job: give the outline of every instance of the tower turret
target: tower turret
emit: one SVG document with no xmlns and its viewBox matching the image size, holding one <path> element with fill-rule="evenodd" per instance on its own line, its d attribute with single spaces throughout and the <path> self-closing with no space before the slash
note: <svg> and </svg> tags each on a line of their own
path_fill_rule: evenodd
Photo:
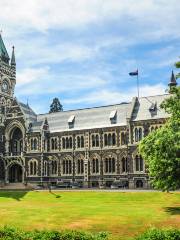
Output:
<svg viewBox="0 0 180 240">
<path fill-rule="evenodd" d="M 16 65 L 15 57 L 15 53 L 14 49 L 15 49 L 13 45 L 12 49 L 12 53 L 11 62 L 11 67 L 15 67 Z"/>
<path fill-rule="evenodd" d="M 173 70 L 172 72 L 169 84 L 168 85 L 170 89 L 173 87 L 174 87 L 178 84 L 177 83 Z"/>
<path fill-rule="evenodd" d="M 0 57 L 1 61 L 6 62 L 4 63 L 9 64 L 9 59 L 10 59 L 7 51 L 3 41 L 2 39 L 1 32 L 0 34 Z"/>
<path fill-rule="evenodd" d="M 8 106 L 10 105 L 10 101 L 12 101 L 16 82 L 16 65 L 14 48 L 13 46 L 12 53 L 11 62 L 9 56 L 2 38 L 2 34 L 0 32 L 0 77 L 0 97 L 1 103 L 3 100 L 3 104 Z"/>
</svg>

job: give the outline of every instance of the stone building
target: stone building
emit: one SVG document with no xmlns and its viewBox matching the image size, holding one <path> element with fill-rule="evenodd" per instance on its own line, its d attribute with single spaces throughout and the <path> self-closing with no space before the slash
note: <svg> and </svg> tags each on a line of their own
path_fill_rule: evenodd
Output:
<svg viewBox="0 0 180 240">
<path fill-rule="evenodd" d="M 50 183 L 56 185 L 67 186 L 71 184 L 78 184 L 84 187 L 100 187 L 104 186 L 109 187 L 113 184 L 121 187 L 138 188 L 150 188 L 149 179 L 144 161 L 138 152 L 137 147 L 138 142 L 150 132 L 162 126 L 169 116 L 159 107 L 164 99 L 168 98 L 168 94 L 138 98 L 134 97 L 131 102 L 105 106 L 52 113 L 48 114 L 36 114 L 29 106 L 18 101 L 14 96 L 14 90 L 16 83 L 16 66 L 14 50 L 13 47 L 11 60 L 0 35 L 0 176 L 1 184 L 7 185 L 14 182 L 21 182 L 25 184 L 45 184 Z M 170 81 L 170 86 L 177 85 L 173 72 Z"/>
</svg>

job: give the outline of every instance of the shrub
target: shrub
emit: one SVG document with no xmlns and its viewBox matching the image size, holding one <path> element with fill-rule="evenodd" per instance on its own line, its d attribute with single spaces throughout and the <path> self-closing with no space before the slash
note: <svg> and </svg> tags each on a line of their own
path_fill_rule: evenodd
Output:
<svg viewBox="0 0 180 240">
<path fill-rule="evenodd" d="M 149 230 L 144 233 L 140 236 L 135 239 L 137 240 L 180 240 L 180 230 L 174 229 L 164 230 L 156 229 L 152 229 L 150 230 Z"/>
<path fill-rule="evenodd" d="M 62 232 L 52 230 L 50 231 L 36 231 L 38 230 L 30 231 L 24 231 L 16 228 L 10 227 L 3 227 L 5 228 L 0 228 L 0 240 L 106 240 L 108 239 L 108 235 L 106 232 L 102 232 L 95 234 L 88 233 L 79 231 L 69 231 L 71 230 L 61 231 Z"/>
</svg>

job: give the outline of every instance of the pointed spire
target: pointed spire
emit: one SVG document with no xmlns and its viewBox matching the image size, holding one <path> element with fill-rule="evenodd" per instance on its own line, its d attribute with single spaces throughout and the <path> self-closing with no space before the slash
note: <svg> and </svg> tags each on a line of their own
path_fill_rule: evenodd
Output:
<svg viewBox="0 0 180 240">
<path fill-rule="evenodd" d="M 175 78 L 173 70 L 172 71 L 172 72 L 169 84 L 168 85 L 170 88 L 177 85 L 176 78 Z"/>
<path fill-rule="evenodd" d="M 12 53 L 11 62 L 11 66 L 15 66 L 16 65 L 15 56 L 14 45 L 12 48 Z"/>
<path fill-rule="evenodd" d="M 2 60 L 3 61 L 7 63 L 9 63 L 9 59 L 10 59 L 7 51 L 2 38 L 2 34 L 0 31 L 0 57 Z"/>
</svg>

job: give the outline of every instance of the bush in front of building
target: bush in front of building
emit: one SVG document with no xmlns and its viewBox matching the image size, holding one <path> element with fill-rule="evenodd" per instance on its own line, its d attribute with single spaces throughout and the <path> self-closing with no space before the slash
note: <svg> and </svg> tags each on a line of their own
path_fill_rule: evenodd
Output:
<svg viewBox="0 0 180 240">
<path fill-rule="evenodd" d="M 147 231 L 135 239 L 138 240 L 180 240 L 180 228 L 179 230 L 177 229 L 161 230 L 163 229 L 151 229 Z"/>
<path fill-rule="evenodd" d="M 95 234 L 93 234 L 81 231 L 73 231 L 69 230 L 63 231 L 57 231 L 53 230 L 45 231 L 46 230 L 38 231 L 37 230 L 31 231 L 23 231 L 23 230 L 11 227 L 5 227 L 0 229 L 0 240 L 106 240 L 108 239 L 108 235 L 106 232 L 102 232 Z"/>
</svg>

